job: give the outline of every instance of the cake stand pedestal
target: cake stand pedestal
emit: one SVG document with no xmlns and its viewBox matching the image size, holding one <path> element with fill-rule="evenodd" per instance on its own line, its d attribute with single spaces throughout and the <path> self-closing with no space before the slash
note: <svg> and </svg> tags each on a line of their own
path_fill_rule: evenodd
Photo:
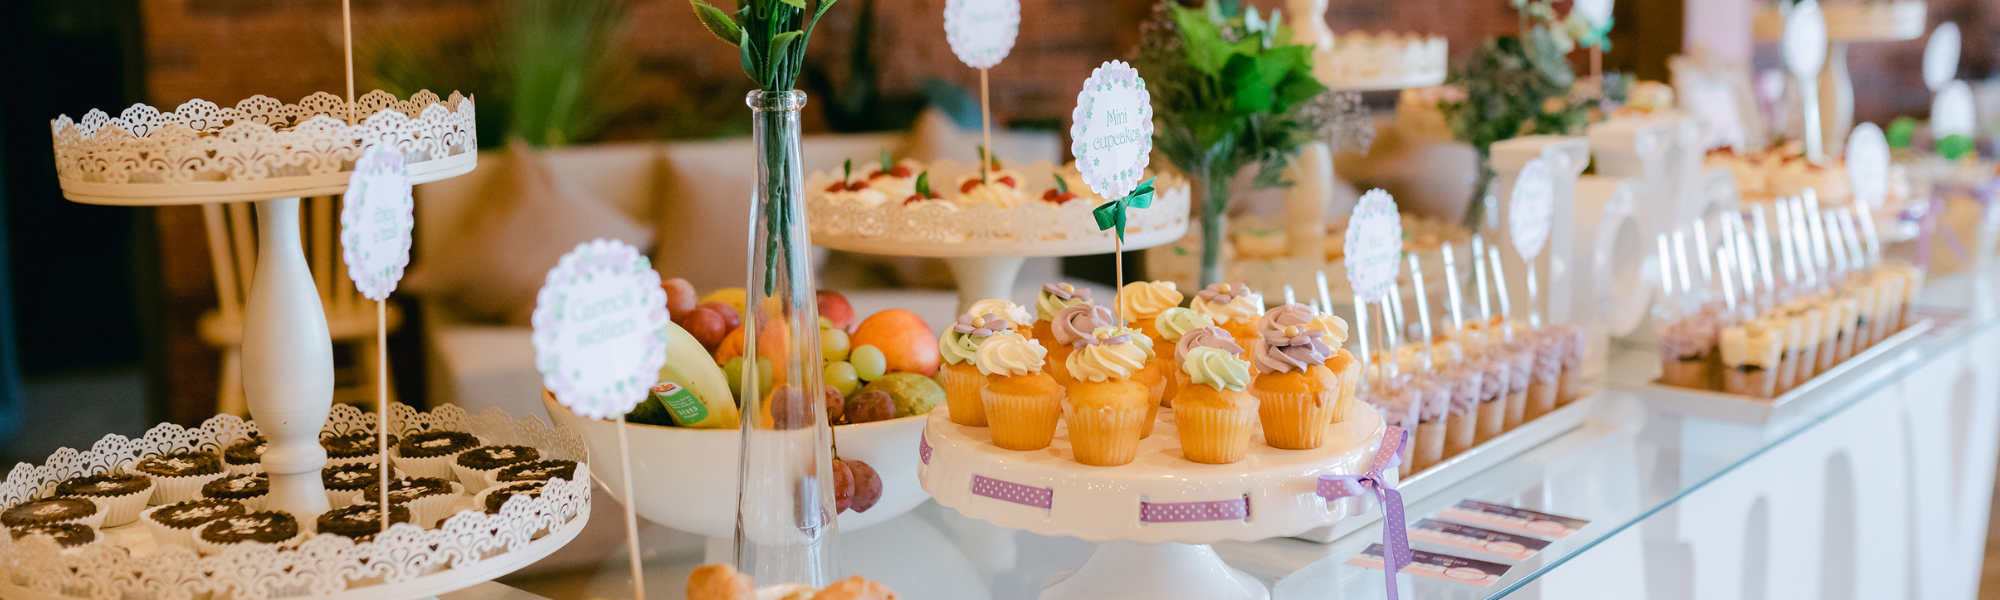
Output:
<svg viewBox="0 0 2000 600">
<path fill-rule="evenodd" d="M 1187 461 L 1181 452 L 1172 408 L 1162 409 L 1152 436 L 1142 441 L 1135 461 L 1117 467 L 1093 467 L 1076 462 L 1067 429 L 1059 429 L 1049 449 L 1013 452 L 993 446 L 987 428 L 952 424 L 945 406 L 931 412 L 920 448 L 920 477 L 926 490 L 942 505 L 993 524 L 1047 536 L 1069 536 L 1100 543 L 1096 551 L 1081 567 L 1060 577 L 1041 593 L 1042 600 L 1124 599 L 1263 600 L 1270 596 L 1261 582 L 1224 564 L 1208 544 L 1219 541 L 1253 541 L 1295 535 L 1368 512 L 1375 501 L 1367 495 L 1328 500 L 1316 494 L 1319 476 L 1364 474 L 1386 429 L 1378 413 L 1359 406 L 1347 420 L 1329 426 L 1323 447 L 1312 450 L 1280 450 L 1266 446 L 1261 432 L 1253 435 L 1249 454 L 1236 464 L 1210 465 Z"/>
</svg>

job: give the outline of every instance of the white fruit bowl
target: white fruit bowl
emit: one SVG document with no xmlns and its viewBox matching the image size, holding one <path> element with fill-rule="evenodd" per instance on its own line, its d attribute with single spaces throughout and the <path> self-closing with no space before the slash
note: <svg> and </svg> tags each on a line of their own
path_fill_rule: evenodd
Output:
<svg viewBox="0 0 2000 600">
<path fill-rule="evenodd" d="M 671 528 L 713 537 L 732 537 L 735 533 L 741 434 L 737 429 L 718 430 L 627 424 L 637 504 L 632 505 L 640 517 Z M 849 511 L 839 514 L 839 528 L 850 531 L 865 528 L 907 513 L 930 497 L 920 484 L 918 446 L 926 421 L 924 414 L 884 421 L 835 426 L 841 458 L 863 461 L 876 470 L 884 483 L 881 499 L 865 513 Z M 617 423 L 580 417 L 557 403 L 545 392 L 544 405 L 553 422 L 581 433 L 593 459 L 592 475 L 603 483 L 614 499 L 624 503 L 622 475 L 618 466 Z"/>
</svg>

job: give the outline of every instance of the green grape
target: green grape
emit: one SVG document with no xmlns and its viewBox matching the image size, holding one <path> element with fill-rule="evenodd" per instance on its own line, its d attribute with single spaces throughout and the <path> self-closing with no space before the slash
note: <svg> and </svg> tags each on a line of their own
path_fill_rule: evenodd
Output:
<svg viewBox="0 0 2000 600">
<path fill-rule="evenodd" d="M 849 362 L 837 361 L 826 365 L 823 372 L 823 378 L 824 382 L 839 391 L 843 397 L 851 396 L 860 386 L 856 368 Z"/>
<path fill-rule="evenodd" d="M 821 329 L 820 334 L 820 340 L 823 356 L 826 361 L 842 361 L 848 359 L 850 339 L 847 333 L 836 329 Z"/>
<path fill-rule="evenodd" d="M 772 363 L 768 357 L 758 356 L 756 366 L 758 370 L 760 393 L 768 396 L 771 392 L 773 388 L 773 380 L 774 370 Z"/>
<path fill-rule="evenodd" d="M 743 394 L 742 385 L 742 370 L 743 360 L 741 356 L 732 358 L 723 365 L 723 373 L 733 396 L 738 399 L 740 405 Z"/>
<path fill-rule="evenodd" d="M 882 377 L 887 367 L 885 354 L 878 348 L 872 345 L 863 345 L 853 348 L 848 360 L 856 370 L 859 378 L 864 381 L 873 381 Z"/>
<path fill-rule="evenodd" d="M 834 329 L 833 323 L 829 318 L 821 316 L 823 317 L 818 317 L 819 329 L 826 330 Z"/>
</svg>

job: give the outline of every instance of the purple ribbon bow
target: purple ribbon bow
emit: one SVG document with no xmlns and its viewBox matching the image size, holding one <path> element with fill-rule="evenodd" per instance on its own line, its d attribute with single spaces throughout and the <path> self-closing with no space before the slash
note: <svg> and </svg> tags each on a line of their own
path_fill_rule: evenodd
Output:
<svg viewBox="0 0 2000 600">
<path fill-rule="evenodd" d="M 1317 494 L 1329 501 L 1361 495 L 1373 491 L 1384 512 L 1383 535 L 1385 581 L 1388 599 L 1400 598 L 1396 586 L 1397 573 L 1412 562 L 1402 496 L 1385 477 L 1385 472 L 1396 467 L 1401 462 L 1401 450 L 1409 441 L 1409 430 L 1397 427 L 1388 427 L 1372 465 L 1366 473 L 1355 475 L 1321 475 L 1318 481 Z"/>
</svg>

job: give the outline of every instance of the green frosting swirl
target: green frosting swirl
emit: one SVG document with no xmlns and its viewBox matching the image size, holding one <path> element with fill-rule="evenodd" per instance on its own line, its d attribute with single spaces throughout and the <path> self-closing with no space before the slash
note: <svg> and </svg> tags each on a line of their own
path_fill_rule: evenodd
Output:
<svg viewBox="0 0 2000 600">
<path fill-rule="evenodd" d="M 984 338 L 978 338 L 969 333 L 959 333 L 947 328 L 940 338 L 939 343 L 940 354 L 946 364 L 955 364 L 966 363 L 977 364 L 975 357 L 980 343 Z"/>
<path fill-rule="evenodd" d="M 1215 326 L 1213 318 L 1186 308 L 1174 307 L 1161 312 L 1155 321 L 1155 327 L 1166 341 L 1177 343 L 1187 331 Z"/>
<path fill-rule="evenodd" d="M 1045 289 L 1038 293 L 1036 304 L 1038 320 L 1047 321 L 1053 321 L 1056 313 L 1067 307 L 1094 303 L 1090 297 L 1079 297 L 1073 294 L 1071 299 L 1064 299 Z"/>
<path fill-rule="evenodd" d="M 1208 385 L 1218 390 L 1243 391 L 1250 380 L 1249 363 L 1239 357 L 1213 347 L 1197 347 L 1188 352 L 1183 367 L 1190 377 L 1190 383 Z"/>
</svg>

